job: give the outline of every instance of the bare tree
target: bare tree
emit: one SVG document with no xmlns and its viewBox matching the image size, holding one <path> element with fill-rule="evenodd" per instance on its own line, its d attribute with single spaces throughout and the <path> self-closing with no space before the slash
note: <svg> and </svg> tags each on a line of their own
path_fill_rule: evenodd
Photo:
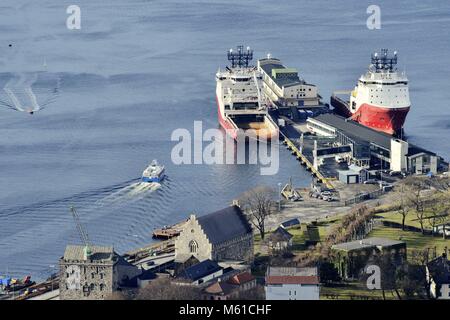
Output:
<svg viewBox="0 0 450 320">
<path fill-rule="evenodd" d="M 405 184 L 401 184 L 396 187 L 396 195 L 398 208 L 396 212 L 402 216 L 402 230 L 405 230 L 405 224 L 406 218 L 410 211 L 410 202 L 408 197 L 409 189 Z"/>
<path fill-rule="evenodd" d="M 159 278 L 149 283 L 146 287 L 142 288 L 136 298 L 138 300 L 197 300 L 201 298 L 201 292 L 199 288 L 189 285 L 180 285 L 172 283 L 169 278 Z"/>
<path fill-rule="evenodd" d="M 260 186 L 246 192 L 240 197 L 239 202 L 242 208 L 247 214 L 248 220 L 257 228 L 260 233 L 262 239 L 264 239 L 265 233 L 265 226 L 266 218 L 273 212 L 273 208 L 275 204 L 275 192 L 272 188 L 265 186 Z"/>
<path fill-rule="evenodd" d="M 419 222 L 422 234 L 425 234 L 424 224 L 426 220 L 426 211 L 425 213 L 426 202 L 428 198 L 423 191 L 429 188 L 429 184 L 427 179 L 420 177 L 410 177 L 404 182 L 408 187 L 409 191 L 407 194 L 408 199 L 415 211 L 416 217 Z"/>
<path fill-rule="evenodd" d="M 258 284 L 253 288 L 248 290 L 242 291 L 240 291 L 237 295 L 233 296 L 230 300 L 265 300 L 265 293 L 264 286 Z"/>
</svg>

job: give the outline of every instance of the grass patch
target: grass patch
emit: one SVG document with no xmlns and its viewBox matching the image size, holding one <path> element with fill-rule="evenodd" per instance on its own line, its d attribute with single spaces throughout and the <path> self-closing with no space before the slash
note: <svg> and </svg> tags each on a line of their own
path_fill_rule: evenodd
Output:
<svg viewBox="0 0 450 320">
<path fill-rule="evenodd" d="M 401 224 L 402 222 L 402 215 L 394 211 L 390 211 L 384 213 L 378 214 L 376 215 L 387 221 L 394 222 Z M 411 211 L 406 217 L 405 221 L 405 225 L 411 226 L 415 227 L 420 228 L 420 224 L 414 211 Z M 428 223 L 428 220 L 424 220 L 424 228 L 427 229 L 431 229 L 431 228 Z"/>
<path fill-rule="evenodd" d="M 408 258 L 411 250 L 424 250 L 428 248 L 432 248 L 436 247 L 437 254 L 442 253 L 445 247 L 450 247 L 450 239 L 443 240 L 440 236 L 423 235 L 419 232 L 405 231 L 397 228 L 383 227 L 377 227 L 367 236 L 372 237 L 377 237 L 386 238 L 394 240 L 401 240 L 406 242 L 407 246 Z"/>
<path fill-rule="evenodd" d="M 370 290 L 361 283 L 357 282 L 348 282 L 334 286 L 321 286 L 320 291 L 320 300 L 347 300 L 358 299 L 362 300 L 369 299 L 382 300 L 383 298 L 381 290 Z M 397 295 L 392 291 L 385 291 L 385 296 L 386 300 L 398 300 Z"/>
</svg>

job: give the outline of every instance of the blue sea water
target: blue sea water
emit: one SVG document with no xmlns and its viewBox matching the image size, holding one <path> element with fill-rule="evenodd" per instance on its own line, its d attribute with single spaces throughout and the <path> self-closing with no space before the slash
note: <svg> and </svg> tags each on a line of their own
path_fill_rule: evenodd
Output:
<svg viewBox="0 0 450 320">
<path fill-rule="evenodd" d="M 243 191 L 261 184 L 275 187 L 292 176 L 295 186 L 307 186 L 311 178 L 285 149 L 280 152 L 281 169 L 276 176 L 261 176 L 258 165 L 174 165 L 169 157 L 175 143 L 170 140 L 173 129 L 184 128 L 193 131 L 194 121 L 202 120 L 205 128 L 217 128 L 214 75 L 218 68 L 226 64 L 226 50 L 241 43 L 253 47 L 257 59 L 270 53 L 289 66 L 296 67 L 307 81 L 318 85 L 321 95 L 327 100 L 333 90 L 352 88 L 367 66 L 371 51 L 384 47 L 399 51 L 399 67 L 406 70 L 409 78 L 412 106 L 405 128 L 410 141 L 437 152 L 448 159 L 450 155 L 450 89 L 450 42 L 445 35 L 450 26 L 450 3 L 446 1 L 379 1 L 382 21 L 381 30 L 369 30 L 366 25 L 368 1 L 245 1 L 118 0 L 38 1 L 3 0 L 0 5 L 0 86 L 13 85 L 15 80 L 39 74 L 35 83 L 38 99 L 45 99 L 58 82 L 59 96 L 55 102 L 33 115 L 0 108 L 0 274 L 44 276 L 53 270 L 67 243 L 80 243 L 68 206 L 75 204 L 93 243 L 114 246 L 119 253 L 149 243 L 153 228 L 177 222 L 192 212 L 204 214 L 226 206 Z M 168 178 L 158 190 L 127 193 L 153 157 L 166 165 Z M 66 7 L 76 3 L 81 9 L 81 30 L 66 29 Z M 0 91 L 0 99 L 6 100 L 4 93 Z"/>
</svg>

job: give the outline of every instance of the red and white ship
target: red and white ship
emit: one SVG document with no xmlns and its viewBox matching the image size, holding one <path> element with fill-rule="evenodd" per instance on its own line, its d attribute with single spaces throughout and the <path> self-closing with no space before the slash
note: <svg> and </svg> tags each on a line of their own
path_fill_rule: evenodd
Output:
<svg viewBox="0 0 450 320">
<path fill-rule="evenodd" d="M 393 135 L 401 134 L 407 114 L 410 109 L 410 103 L 408 85 L 408 80 L 404 72 L 398 72 L 396 67 L 397 61 L 397 51 L 390 57 L 387 49 L 382 49 L 380 53 L 376 53 L 372 54 L 371 61 L 368 72 L 360 77 L 357 85 L 351 93 L 349 101 L 342 100 L 338 96 L 339 92 L 332 93 L 331 104 L 339 114 L 348 117 L 368 127 Z"/>
<path fill-rule="evenodd" d="M 237 51 L 229 50 L 227 59 L 231 62 L 231 66 L 227 66 L 223 71 L 219 69 L 216 75 L 216 96 L 218 107 L 218 119 L 220 124 L 230 137 L 238 141 L 240 134 L 245 138 L 252 138 L 270 140 L 276 136 L 278 132 L 278 128 L 271 118 L 268 113 L 267 106 L 262 103 L 261 99 L 262 77 L 255 66 L 248 65 L 253 58 L 253 51 L 248 48 L 244 50 L 243 46 L 238 46 Z"/>
</svg>

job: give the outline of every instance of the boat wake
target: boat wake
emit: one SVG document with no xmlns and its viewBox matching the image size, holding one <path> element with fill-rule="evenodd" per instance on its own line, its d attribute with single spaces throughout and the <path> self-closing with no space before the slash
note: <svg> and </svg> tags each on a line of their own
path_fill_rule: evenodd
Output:
<svg viewBox="0 0 450 320">
<path fill-rule="evenodd" d="M 101 199 L 97 200 L 95 204 L 99 206 L 111 205 L 117 203 L 124 201 L 135 200 L 140 199 L 153 192 L 157 190 L 161 187 L 161 184 L 156 182 L 149 183 L 145 182 L 135 182 L 118 190 Z"/>
</svg>

